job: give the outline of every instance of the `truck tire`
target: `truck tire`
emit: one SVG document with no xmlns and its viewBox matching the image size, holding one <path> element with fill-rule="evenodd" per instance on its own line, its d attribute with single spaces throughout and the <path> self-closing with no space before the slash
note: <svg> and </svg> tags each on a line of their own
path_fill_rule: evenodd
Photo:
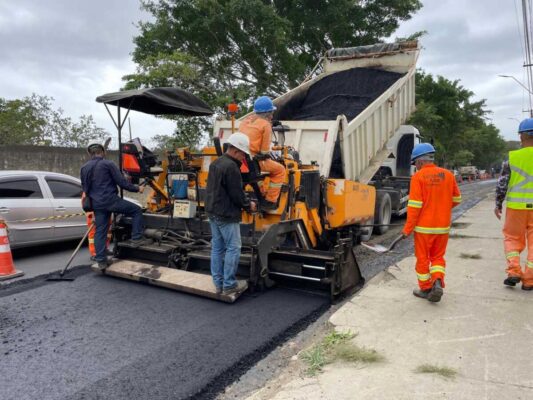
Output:
<svg viewBox="0 0 533 400">
<path fill-rule="evenodd" d="M 374 222 L 377 225 L 386 225 L 390 224 L 391 220 L 392 210 L 392 203 L 390 195 L 386 192 L 377 191 Z M 378 235 L 382 235 L 388 231 L 390 227 L 388 226 L 375 226 L 375 231 Z"/>
</svg>

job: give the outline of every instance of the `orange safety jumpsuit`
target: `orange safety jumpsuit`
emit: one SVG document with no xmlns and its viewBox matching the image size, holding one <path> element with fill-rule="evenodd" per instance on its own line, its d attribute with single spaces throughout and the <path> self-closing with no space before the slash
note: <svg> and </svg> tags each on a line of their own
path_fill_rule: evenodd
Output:
<svg viewBox="0 0 533 400">
<path fill-rule="evenodd" d="M 239 131 L 247 135 L 250 141 L 250 151 L 253 156 L 260 154 L 268 154 L 270 151 L 272 128 L 270 123 L 264 119 L 254 114 L 252 114 L 241 122 L 239 127 Z M 285 170 L 284 166 L 277 162 L 270 159 L 259 161 L 261 171 L 269 173 L 269 188 L 262 188 L 266 200 L 275 203 L 277 202 L 285 177 Z"/>
<path fill-rule="evenodd" d="M 424 291 L 430 290 L 437 279 L 441 280 L 442 287 L 445 287 L 444 280 L 446 263 L 444 257 L 446 250 L 451 222 L 451 209 L 461 202 L 461 195 L 455 179 L 452 173 L 446 169 L 440 168 L 433 164 L 425 164 L 411 179 L 407 216 L 407 220 L 402 232 L 407 235 L 414 231 L 415 253 L 417 260 L 415 268 L 420 289 Z"/>
<path fill-rule="evenodd" d="M 531 290 L 533 286 L 533 147 L 526 147 L 509 153 L 509 166 L 511 173 L 506 195 L 506 205 L 505 222 L 503 231 L 504 237 L 504 245 L 507 261 L 507 273 L 510 277 L 515 276 L 520 277 L 524 288 Z M 520 262 L 520 254 L 526 247 L 526 241 L 528 250 L 526 265 L 524 272 L 522 272 Z"/>
<path fill-rule="evenodd" d="M 96 226 L 93 226 L 88 235 L 88 245 L 91 256 L 93 257 L 96 255 L 96 251 L 94 242 L 94 238 L 96 230 Z M 94 220 L 94 212 L 86 212 L 87 227 L 90 227 Z M 106 248 L 108 248 L 112 238 L 111 228 L 111 224 L 112 220 L 110 219 L 109 227 L 107 235 Z M 85 197 L 85 193 L 82 193 L 82 199 Z"/>
</svg>

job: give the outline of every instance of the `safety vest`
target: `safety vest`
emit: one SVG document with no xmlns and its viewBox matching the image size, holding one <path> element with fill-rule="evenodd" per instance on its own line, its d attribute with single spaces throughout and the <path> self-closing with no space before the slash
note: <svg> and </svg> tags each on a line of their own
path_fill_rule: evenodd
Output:
<svg viewBox="0 0 533 400">
<path fill-rule="evenodd" d="M 520 210 L 533 210 L 533 147 L 527 147 L 522 149 L 509 152 L 509 164 L 511 172 L 506 199 L 508 208 Z"/>
</svg>

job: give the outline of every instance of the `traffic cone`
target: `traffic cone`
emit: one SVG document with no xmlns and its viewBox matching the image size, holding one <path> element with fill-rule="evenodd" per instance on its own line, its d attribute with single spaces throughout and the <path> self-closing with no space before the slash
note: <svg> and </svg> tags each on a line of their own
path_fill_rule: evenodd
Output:
<svg viewBox="0 0 533 400">
<path fill-rule="evenodd" d="M 0 220 L 0 281 L 15 278 L 25 274 L 21 271 L 17 271 L 14 266 L 11 251 L 7 234 L 7 228 L 5 222 L 2 220 Z"/>
</svg>

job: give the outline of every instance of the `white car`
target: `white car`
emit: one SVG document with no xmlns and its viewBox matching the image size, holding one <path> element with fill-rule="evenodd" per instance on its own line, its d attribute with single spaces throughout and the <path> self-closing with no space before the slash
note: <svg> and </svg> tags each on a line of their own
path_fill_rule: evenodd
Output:
<svg viewBox="0 0 533 400">
<path fill-rule="evenodd" d="M 82 238 L 87 229 L 86 218 L 81 207 L 81 198 L 82 190 L 80 180 L 68 175 L 50 172 L 34 171 L 0 171 L 0 219 L 4 220 L 8 227 L 8 234 L 11 248 L 17 248 Z M 139 205 L 135 200 L 126 199 L 135 203 Z"/>
</svg>

